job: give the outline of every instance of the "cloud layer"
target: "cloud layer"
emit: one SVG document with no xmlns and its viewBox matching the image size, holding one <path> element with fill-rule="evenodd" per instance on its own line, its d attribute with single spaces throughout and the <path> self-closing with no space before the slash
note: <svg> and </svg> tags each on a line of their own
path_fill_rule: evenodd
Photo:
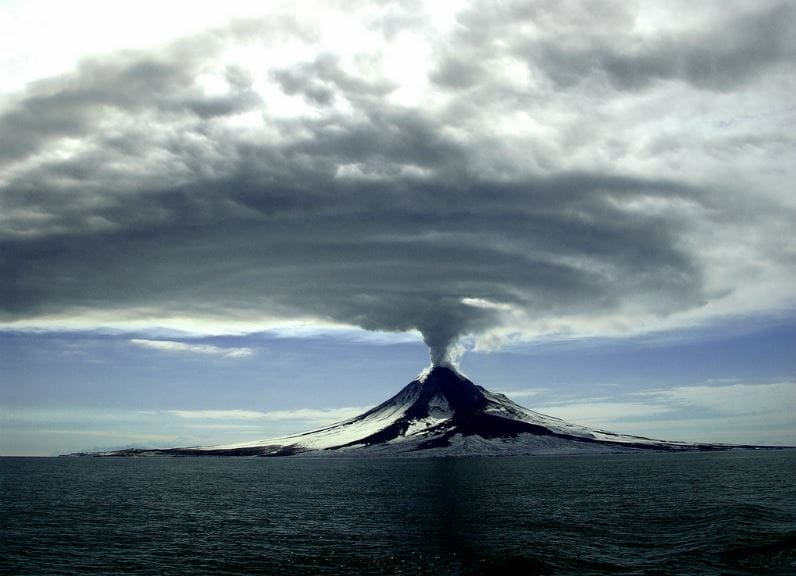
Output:
<svg viewBox="0 0 796 576">
<path fill-rule="evenodd" d="M 760 384 L 735 383 L 685 386 L 631 393 L 611 399 L 602 398 L 580 399 L 570 402 L 555 402 L 542 406 L 543 411 L 567 420 L 614 431 L 628 431 L 653 437 L 697 441 L 715 441 L 734 443 L 788 444 L 796 439 L 796 427 L 792 415 L 796 407 L 796 383 L 790 380 Z"/>
<path fill-rule="evenodd" d="M 131 343 L 140 347 L 153 349 L 167 352 L 190 353 L 217 356 L 225 358 L 244 358 L 252 355 L 256 352 L 251 348 L 245 347 L 223 347 L 207 344 L 190 344 L 182 342 L 163 340 L 135 339 L 131 339 Z"/>
<path fill-rule="evenodd" d="M 163 47 L 85 57 L 71 73 L 38 81 L 5 98 L 0 109 L 0 314 L 4 321 L 46 324 L 48 318 L 92 312 L 150 319 L 155 326 L 172 317 L 231 318 L 269 322 L 302 319 L 382 331 L 420 330 L 436 363 L 444 363 L 451 344 L 464 334 L 477 335 L 482 345 L 541 334 L 635 333 L 733 313 L 761 312 L 792 306 L 794 203 L 789 191 L 793 178 L 794 7 L 787 3 L 622 4 L 507 3 L 496 9 L 476 1 L 448 17 L 417 17 L 419 6 L 356 10 L 349 24 L 352 42 L 340 44 L 319 21 L 284 12 L 262 20 L 239 20 Z"/>
</svg>

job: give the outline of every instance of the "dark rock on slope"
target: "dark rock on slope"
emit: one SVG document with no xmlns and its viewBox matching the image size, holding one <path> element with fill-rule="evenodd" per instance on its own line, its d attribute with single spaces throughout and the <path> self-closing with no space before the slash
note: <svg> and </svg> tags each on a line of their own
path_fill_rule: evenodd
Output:
<svg viewBox="0 0 796 576">
<path fill-rule="evenodd" d="M 166 449 L 134 449 L 97 454 L 104 456 L 146 456 L 150 455 L 203 456 L 410 456 L 489 455 L 633 452 L 642 450 L 675 451 L 709 450 L 753 447 L 663 441 L 590 429 L 532 411 L 515 403 L 504 395 L 493 393 L 475 384 L 452 368 L 438 366 L 428 370 L 387 401 L 354 418 L 304 433 L 255 442 L 224 446 Z"/>
</svg>

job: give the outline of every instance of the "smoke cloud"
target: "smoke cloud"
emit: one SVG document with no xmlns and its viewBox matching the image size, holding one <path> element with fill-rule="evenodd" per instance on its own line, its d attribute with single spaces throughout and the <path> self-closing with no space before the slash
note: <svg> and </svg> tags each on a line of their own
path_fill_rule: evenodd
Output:
<svg viewBox="0 0 796 576">
<path fill-rule="evenodd" d="M 497 10 L 476 1 L 443 30 L 403 12 L 352 20 L 352 26 L 378 41 L 361 49 L 324 41 L 322 24 L 296 19 L 278 32 L 260 22 L 238 23 L 157 51 L 127 52 L 86 59 L 72 72 L 35 83 L 4 98 L 0 112 L 0 317 L 7 324 L 42 325 L 63 316 L 136 318 L 167 327 L 171 318 L 230 319 L 270 325 L 299 320 L 390 332 L 419 330 L 434 365 L 455 364 L 462 335 L 490 341 L 555 334 L 627 333 L 790 304 L 794 258 L 778 239 L 790 236 L 795 208 L 787 193 L 793 180 L 792 144 L 793 38 L 781 24 L 794 10 L 788 3 L 764 3 L 748 9 L 709 4 L 686 30 L 680 25 L 686 4 L 673 3 L 652 28 L 632 25 L 645 16 L 636 5 L 506 5 Z M 425 47 L 429 59 L 403 60 L 408 45 Z"/>
<path fill-rule="evenodd" d="M 419 328 L 422 334 L 424 342 L 429 348 L 430 359 L 433 366 L 439 366 L 456 367 L 460 358 L 464 352 L 464 348 L 458 342 L 459 337 L 466 333 L 476 331 L 474 326 L 468 327 L 468 323 L 474 322 L 475 318 L 468 316 L 462 309 L 461 318 L 454 318 L 448 309 L 442 309 L 436 314 L 432 311 L 427 319 L 423 320 Z"/>
</svg>

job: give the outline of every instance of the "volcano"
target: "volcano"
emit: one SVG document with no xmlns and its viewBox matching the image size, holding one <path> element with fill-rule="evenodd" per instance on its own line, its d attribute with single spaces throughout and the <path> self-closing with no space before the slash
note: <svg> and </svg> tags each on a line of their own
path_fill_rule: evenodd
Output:
<svg viewBox="0 0 796 576">
<path fill-rule="evenodd" d="M 532 411 L 517 404 L 504 395 L 486 390 L 450 367 L 436 366 L 427 370 L 390 399 L 354 418 L 303 433 L 254 442 L 221 446 L 163 449 L 133 449 L 98 454 L 118 456 L 154 455 L 233 456 L 440 456 L 560 454 L 623 452 L 644 450 L 675 451 L 741 448 L 737 446 L 664 441 L 591 429 Z"/>
</svg>

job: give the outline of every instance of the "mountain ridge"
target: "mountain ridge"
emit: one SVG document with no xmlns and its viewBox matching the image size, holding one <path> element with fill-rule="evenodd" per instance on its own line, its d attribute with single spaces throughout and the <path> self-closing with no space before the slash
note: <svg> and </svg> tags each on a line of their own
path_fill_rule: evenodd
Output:
<svg viewBox="0 0 796 576">
<path fill-rule="evenodd" d="M 216 446 L 161 449 L 130 449 L 92 454 L 99 456 L 144 456 L 157 455 L 190 456 L 423 456 L 568 454 L 649 451 L 692 451 L 763 448 L 755 446 L 697 443 L 659 440 L 592 429 L 533 411 L 514 402 L 503 394 L 495 393 L 475 384 L 455 369 L 447 366 L 433 366 L 423 372 L 391 398 L 353 418 L 305 432 L 260 441 Z"/>
</svg>

